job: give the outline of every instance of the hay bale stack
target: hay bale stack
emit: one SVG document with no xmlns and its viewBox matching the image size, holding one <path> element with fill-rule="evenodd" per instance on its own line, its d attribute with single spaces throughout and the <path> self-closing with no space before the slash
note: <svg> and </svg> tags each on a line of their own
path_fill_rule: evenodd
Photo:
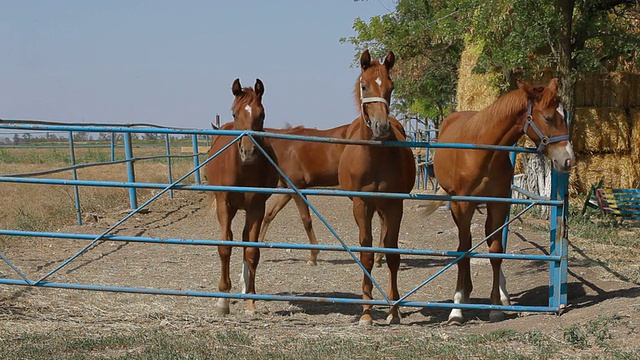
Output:
<svg viewBox="0 0 640 360">
<path fill-rule="evenodd" d="M 628 107 L 640 107 L 640 74 L 627 74 L 628 78 L 629 88 L 629 94 L 627 98 L 628 100 Z"/>
<path fill-rule="evenodd" d="M 630 156 L 632 160 L 636 165 L 640 164 L 640 109 L 630 109 L 630 126 L 631 130 L 630 139 Z"/>
<path fill-rule="evenodd" d="M 604 181 L 604 186 L 612 188 L 632 188 L 640 186 L 639 175 L 637 167 L 631 157 L 625 154 L 585 154 L 584 153 L 576 155 L 576 165 L 570 175 L 570 182 L 571 192 L 584 194 L 589 190 L 591 185 L 598 183 L 602 178 Z"/>
<path fill-rule="evenodd" d="M 585 75 L 576 83 L 575 102 L 575 107 L 606 107 L 625 108 L 638 106 L 639 102 L 638 82 L 640 79 L 640 75 L 637 74 L 618 72 L 606 74 L 589 74 Z"/>
<path fill-rule="evenodd" d="M 472 71 L 476 65 L 481 50 L 481 46 L 467 43 L 465 49 L 462 53 L 458 75 L 457 94 L 457 111 L 468 110 L 472 110 L 479 111 L 491 105 L 500 95 L 500 89 L 499 84 L 500 78 L 500 74 L 477 74 Z"/>
<path fill-rule="evenodd" d="M 575 152 L 602 152 L 606 153 L 613 152 L 626 152 L 630 150 L 630 136 L 631 130 L 628 118 L 624 109 L 618 108 L 590 108 L 576 108 L 571 137 Z"/>
</svg>

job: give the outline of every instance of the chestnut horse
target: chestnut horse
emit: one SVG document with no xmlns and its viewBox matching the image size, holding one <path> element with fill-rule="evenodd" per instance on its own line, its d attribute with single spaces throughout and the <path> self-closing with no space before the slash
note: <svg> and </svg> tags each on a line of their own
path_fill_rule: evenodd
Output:
<svg viewBox="0 0 640 360">
<path fill-rule="evenodd" d="M 278 159 L 278 166 L 298 189 L 322 186 L 338 186 L 338 164 L 343 151 L 346 144 L 327 143 L 271 138 L 270 142 Z M 300 196 L 289 194 L 278 194 L 273 196 L 274 201 L 269 204 L 260 232 L 259 241 L 263 242 L 270 223 L 284 206 L 293 198 L 297 207 L 310 244 L 318 244 L 312 225 L 312 220 L 308 206 Z M 271 132 L 292 135 L 337 138 L 345 138 L 349 124 L 324 130 L 299 126 L 285 129 L 266 129 L 267 132 Z M 312 250 L 307 264 L 316 265 L 319 250 Z M 280 186 L 290 186 L 281 178 Z"/>
<path fill-rule="evenodd" d="M 415 162 L 411 149 L 407 147 L 387 147 L 356 145 L 349 144 L 345 148 L 339 163 L 339 183 L 343 190 L 352 191 L 409 193 L 414 185 L 416 171 Z M 360 110 L 360 116 L 352 122 L 348 130 L 347 138 L 361 140 L 406 141 L 405 132 L 400 122 L 389 116 L 389 108 L 393 86 L 393 82 L 389 75 L 395 60 L 394 52 L 389 52 L 382 63 L 371 59 L 369 52 L 365 49 L 360 58 L 361 73 L 355 87 L 355 97 Z M 403 199 L 353 197 L 353 214 L 359 230 L 359 245 L 372 247 L 372 220 L 374 213 L 378 213 L 381 225 L 381 241 L 386 248 L 397 248 L 400 226 L 403 213 Z M 398 300 L 397 277 L 400 261 L 400 254 L 386 254 L 386 260 L 389 270 L 389 286 L 387 295 L 390 300 Z M 362 252 L 359 257 L 366 271 L 370 274 L 374 264 L 374 254 L 370 252 Z M 372 282 L 368 275 L 364 273 L 362 286 L 364 299 L 372 299 Z M 372 305 L 365 303 L 359 323 L 363 325 L 372 325 L 371 311 Z M 390 325 L 400 323 L 399 306 L 392 306 L 387 321 Z"/>
<path fill-rule="evenodd" d="M 519 88 L 503 95 L 491 105 L 480 112 L 466 111 L 452 113 L 443 121 L 437 140 L 442 143 L 466 143 L 511 146 L 525 133 L 550 160 L 557 171 L 568 172 L 575 161 L 568 133 L 569 129 L 563 115 L 558 110 L 558 79 L 552 79 L 547 86 L 534 87 L 526 83 L 519 83 Z M 507 151 L 441 148 L 436 148 L 434 158 L 434 167 L 436 179 L 445 192 L 453 196 L 510 197 L 513 168 Z M 478 202 L 451 202 L 451 214 L 458 228 L 459 242 L 458 251 L 465 252 L 471 248 L 470 224 Z M 472 280 L 470 270 L 470 259 L 466 257 L 457 262 L 458 272 L 454 303 L 468 303 L 472 289 Z M 491 304 L 509 305 L 510 301 L 501 267 L 502 259 L 492 258 L 493 282 L 491 297 Z M 486 237 L 504 224 L 509 208 L 508 203 L 488 201 L 485 228 Z M 487 239 L 490 253 L 504 253 L 500 231 Z M 459 325 L 465 321 L 461 309 L 452 309 L 448 323 Z M 501 311 L 490 311 L 490 321 L 498 321 L 504 318 Z"/>
<path fill-rule="evenodd" d="M 238 186 L 275 188 L 278 182 L 278 172 L 248 136 L 244 136 L 237 143 L 237 147 L 228 148 L 205 165 L 206 176 L 208 184 L 222 186 Z M 265 204 L 270 194 L 260 193 L 215 192 L 217 217 L 220 225 L 222 240 L 233 240 L 231 223 L 238 210 L 245 209 L 246 217 L 242 237 L 243 241 L 257 242 L 265 209 Z M 264 89 L 263 83 L 257 78 L 254 88 L 242 88 L 238 78 L 232 84 L 232 92 L 235 98 L 232 105 L 233 127 L 225 124 L 224 129 L 263 131 L 263 124 L 265 115 L 262 100 Z M 255 277 L 260 255 L 260 248 L 244 247 L 242 279 L 243 283 L 243 293 L 255 294 Z M 230 266 L 231 246 L 217 246 L 221 262 L 221 273 L 219 283 L 219 292 L 227 292 L 231 291 Z M 236 137 L 230 136 L 216 136 L 208 152 L 210 157 L 229 144 Z M 217 309 L 220 314 L 229 314 L 229 298 L 220 298 L 217 305 Z M 256 140 L 269 156 L 275 160 L 274 151 L 266 140 L 258 138 Z M 255 302 L 250 298 L 247 302 L 247 313 L 255 312 Z"/>
</svg>

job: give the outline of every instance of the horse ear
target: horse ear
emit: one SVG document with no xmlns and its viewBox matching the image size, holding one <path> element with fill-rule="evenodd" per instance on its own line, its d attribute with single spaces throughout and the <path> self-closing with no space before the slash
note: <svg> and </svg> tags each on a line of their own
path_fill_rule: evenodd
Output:
<svg viewBox="0 0 640 360">
<path fill-rule="evenodd" d="M 242 92 L 242 86 L 241 86 L 239 78 L 236 78 L 232 85 L 232 94 L 235 96 L 237 96 L 241 94 Z"/>
<path fill-rule="evenodd" d="M 261 80 L 260 79 L 256 79 L 256 82 L 254 86 L 254 89 L 257 94 L 257 95 L 261 97 L 264 93 L 264 86 Z"/>
<path fill-rule="evenodd" d="M 388 71 L 389 71 L 393 68 L 395 61 L 395 56 L 393 52 L 391 51 L 390 50 L 384 60 L 384 64 Z"/>
<path fill-rule="evenodd" d="M 520 79 L 517 79 L 517 83 L 518 89 L 525 90 L 523 91 L 529 92 L 528 90 L 530 89 L 530 85 L 526 83 Z"/>
<path fill-rule="evenodd" d="M 552 78 L 547 86 L 549 89 L 555 93 L 557 93 L 558 89 L 558 80 L 557 78 Z"/>
<path fill-rule="evenodd" d="M 361 68 L 364 70 L 370 67 L 371 61 L 371 57 L 368 49 L 366 49 L 362 54 L 360 60 Z"/>
</svg>

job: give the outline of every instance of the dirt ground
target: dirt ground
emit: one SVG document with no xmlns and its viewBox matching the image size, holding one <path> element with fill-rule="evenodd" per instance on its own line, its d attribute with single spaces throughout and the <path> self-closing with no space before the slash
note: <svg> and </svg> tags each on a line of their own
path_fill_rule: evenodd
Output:
<svg viewBox="0 0 640 360">
<path fill-rule="evenodd" d="M 230 316 L 218 316 L 215 311 L 215 299 L 207 298 L 51 289 L 0 285 L 0 330 L 5 334 L 54 331 L 58 329 L 85 331 L 91 333 L 134 330 L 149 327 L 163 327 L 185 330 L 205 327 L 227 329 L 261 329 L 258 333 L 267 338 L 304 334 L 313 335 L 354 331 L 361 311 L 359 305 L 320 303 L 258 301 L 258 315 L 245 315 L 243 301 L 232 301 Z M 499 329 L 538 330 L 559 338 L 567 327 L 603 316 L 626 317 L 633 326 L 613 330 L 630 346 L 638 346 L 640 342 L 635 327 L 640 319 L 640 286 L 623 281 L 621 276 L 593 258 L 587 250 L 569 245 L 569 306 L 562 315 L 534 313 L 508 313 L 504 322 L 488 323 L 488 311 L 464 311 L 467 323 L 462 327 L 446 326 L 448 310 L 404 307 L 402 325 L 385 326 L 386 308 L 375 308 L 373 331 L 418 332 L 488 332 Z M 50 277 L 49 281 L 177 289 L 199 291 L 218 291 L 219 261 L 215 247 L 104 241 L 98 243 Z M 257 292 L 273 294 L 360 298 L 362 271 L 346 253 L 323 251 L 319 257 L 318 266 L 307 266 L 308 251 L 263 249 L 257 277 Z M 174 198 L 162 197 L 151 205 L 148 213 L 136 215 L 121 226 L 114 234 L 164 238 L 219 239 L 218 225 L 207 195 L 195 192 L 177 192 Z M 86 241 L 68 240 L 12 238 L 2 249 L 2 254 L 33 280 L 43 276 L 86 245 Z M 400 235 L 400 246 L 408 248 L 454 250 L 457 244 L 457 231 L 448 211 L 443 207 L 426 219 L 418 201 L 405 201 L 405 213 Z M 518 305 L 546 305 L 548 301 L 548 263 L 526 261 L 504 261 L 503 266 L 512 303 Z M 347 244 L 357 245 L 357 229 L 352 217 L 350 200 L 336 197 L 310 197 L 311 201 Z M 403 256 L 399 277 L 400 295 L 411 290 L 446 264 L 447 258 L 435 257 Z M 546 254 L 549 247 L 548 234 L 518 221 L 511 226 L 508 248 L 509 253 Z M 306 243 L 307 239 L 294 206 L 290 203 L 273 221 L 266 241 Z M 455 288 L 455 265 L 408 299 L 419 301 L 450 302 Z M 472 259 L 473 303 L 488 303 L 491 270 L 487 259 Z M 111 213 L 86 216 L 84 225 L 51 230 L 99 234 L 124 216 L 125 212 L 115 210 Z M 235 248 L 231 263 L 234 291 L 238 291 L 242 252 Z M 321 243 L 338 245 L 337 241 L 318 219 L 314 218 L 315 229 Z M 474 239 L 482 239 L 484 215 L 477 213 L 473 225 Z M 386 289 L 387 268 L 374 268 L 374 278 Z M 234 220 L 234 233 L 237 239 L 242 234 L 243 212 Z M 3 261 L 0 265 L 0 277 L 18 278 Z"/>
</svg>

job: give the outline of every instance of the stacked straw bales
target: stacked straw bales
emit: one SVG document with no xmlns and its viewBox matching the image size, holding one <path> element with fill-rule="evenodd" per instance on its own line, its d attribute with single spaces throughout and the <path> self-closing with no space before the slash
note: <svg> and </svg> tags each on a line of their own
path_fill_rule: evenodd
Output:
<svg viewBox="0 0 640 360">
<path fill-rule="evenodd" d="M 640 103 L 640 75 L 629 73 L 611 73 L 609 74 L 595 74 L 587 75 L 577 82 L 575 98 L 576 109 L 573 117 L 571 137 L 576 155 L 576 165 L 570 177 L 571 193 L 587 193 L 591 185 L 603 179 L 605 187 L 622 188 L 635 188 L 640 186 L 640 113 Z"/>
<path fill-rule="evenodd" d="M 501 78 L 498 74 L 479 74 L 473 73 L 473 69 L 476 65 L 482 46 L 467 43 L 464 50 L 461 55 L 461 60 L 458 74 L 457 95 L 457 111 L 468 110 L 479 111 L 491 105 L 500 95 L 500 90 L 498 85 Z"/>
</svg>

